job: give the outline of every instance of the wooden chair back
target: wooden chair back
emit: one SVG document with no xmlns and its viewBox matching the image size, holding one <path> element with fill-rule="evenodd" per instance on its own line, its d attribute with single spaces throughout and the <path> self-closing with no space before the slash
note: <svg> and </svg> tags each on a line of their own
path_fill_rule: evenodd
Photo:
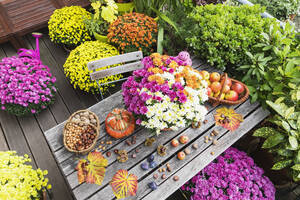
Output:
<svg viewBox="0 0 300 200">
<path fill-rule="evenodd" d="M 127 78 L 127 77 L 118 80 L 100 84 L 99 79 L 105 78 L 105 77 L 134 71 L 135 70 L 143 68 L 143 65 L 141 61 L 143 58 L 143 53 L 140 51 L 135 51 L 137 52 L 133 52 L 115 56 L 101 59 L 100 60 L 92 61 L 87 64 L 89 71 L 93 71 L 90 75 L 91 80 L 96 81 L 98 85 L 100 94 L 102 99 L 103 99 L 103 95 L 101 90 L 101 86 L 120 81 L 128 79 Z M 105 67 L 110 65 L 114 65 L 117 64 L 121 64 L 121 65 L 107 69 L 96 71 L 97 69 Z"/>
</svg>

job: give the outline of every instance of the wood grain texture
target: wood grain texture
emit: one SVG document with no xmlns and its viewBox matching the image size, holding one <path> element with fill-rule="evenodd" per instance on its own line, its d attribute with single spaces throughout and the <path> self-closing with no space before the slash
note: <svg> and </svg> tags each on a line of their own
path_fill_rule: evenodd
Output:
<svg viewBox="0 0 300 200">
<path fill-rule="evenodd" d="M 137 61 L 137 62 L 130 63 L 119 66 L 118 66 L 111 68 L 99 71 L 94 72 L 90 74 L 91 80 L 96 80 L 101 79 L 105 77 L 114 75 L 119 74 L 120 74 L 133 71 L 139 69 L 143 68 L 141 61 Z"/>
<path fill-rule="evenodd" d="M 241 137 L 253 128 L 257 124 L 267 117 L 270 113 L 268 111 L 264 110 L 260 107 L 251 114 L 235 132 L 226 134 L 218 140 L 219 144 L 215 146 L 211 145 L 200 154 L 183 168 L 180 169 L 180 171 L 176 172 L 176 175 L 180 177 L 179 181 L 175 182 L 170 178 L 165 181 L 160 185 L 158 190 L 151 192 L 143 199 L 146 200 L 160 199 L 164 199 L 174 192 L 178 188 L 188 180 L 191 178 L 206 166 L 214 159 L 222 153 Z M 211 154 L 212 150 L 215 153 L 213 157 Z M 172 185 L 172 187 L 169 186 Z"/>
<path fill-rule="evenodd" d="M 2 130 L 2 128 L 0 125 L 0 151 L 5 151 L 9 150 L 8 144 L 7 144 L 5 136 Z"/>
<path fill-rule="evenodd" d="M 174 132 L 167 133 L 166 135 L 172 135 L 168 140 L 159 139 L 160 143 L 165 145 L 168 148 L 167 155 L 163 157 L 160 157 L 155 150 L 150 153 L 143 151 L 146 156 L 139 164 L 131 168 L 130 168 L 129 172 L 135 174 L 139 179 L 139 185 L 138 196 L 142 195 L 144 188 L 146 191 L 148 187 L 140 184 L 146 181 L 145 185 L 147 185 L 149 179 L 153 179 L 151 172 L 157 173 L 157 170 L 159 167 L 156 168 L 151 171 L 143 171 L 140 167 L 140 163 L 146 162 L 146 158 L 152 153 L 155 157 L 155 161 L 159 164 L 165 164 L 165 162 L 174 157 L 177 162 L 174 163 L 170 163 L 172 169 L 178 167 L 183 167 L 186 162 L 190 161 L 191 154 L 186 156 L 185 160 L 181 161 L 177 159 L 176 155 L 178 151 L 183 150 L 187 147 L 192 145 L 191 141 L 192 141 L 200 137 L 202 138 L 198 150 L 201 150 L 201 148 L 205 148 L 208 144 L 204 143 L 202 136 L 204 137 L 210 134 L 212 127 L 216 128 L 220 133 L 223 128 L 214 126 L 214 121 L 213 116 L 215 112 L 214 108 L 213 111 L 209 113 L 206 117 L 208 121 L 207 123 L 202 125 L 199 129 L 188 128 L 178 134 Z M 180 145 L 178 148 L 174 148 L 170 145 L 170 141 L 174 138 L 177 138 L 183 135 L 188 136 L 190 142 L 184 145 Z M 96 199 L 105 194 L 105 199 L 112 199 L 114 196 L 109 185 L 102 190 L 91 197 L 91 199 Z M 241 105 L 239 110 L 242 114 L 246 114 L 251 111 L 259 105 L 255 104 L 248 106 L 249 104 L 247 102 Z M 73 191 L 75 196 L 77 197 L 75 192 L 77 188 Z M 76 199 L 81 199 L 80 197 Z"/>
<path fill-rule="evenodd" d="M 141 51 L 135 51 L 137 52 L 133 52 L 119 55 L 111 57 L 105 58 L 98 60 L 89 62 L 87 66 L 88 66 L 89 71 L 92 71 L 97 69 L 100 68 L 111 65 L 122 63 L 130 62 L 138 60 L 141 60 L 143 57 L 143 55 Z"/>
</svg>

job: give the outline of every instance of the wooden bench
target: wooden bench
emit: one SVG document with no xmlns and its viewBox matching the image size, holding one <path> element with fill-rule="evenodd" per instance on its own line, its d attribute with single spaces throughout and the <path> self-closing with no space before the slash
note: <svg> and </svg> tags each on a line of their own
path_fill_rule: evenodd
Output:
<svg viewBox="0 0 300 200">
<path fill-rule="evenodd" d="M 43 27 L 47 26 L 47 23 L 54 10 L 61 7 L 66 6 L 76 5 L 85 6 L 89 5 L 89 0 L 0 0 L 0 43 L 10 41 L 16 49 L 26 46 L 22 37 L 26 34 Z"/>
<path fill-rule="evenodd" d="M 121 93 L 118 92 L 89 108 L 92 112 L 96 113 L 99 118 L 101 124 L 100 133 L 100 137 L 97 143 L 96 147 L 100 146 L 100 141 L 112 141 L 108 148 L 101 153 L 105 154 L 108 151 L 112 152 L 115 149 L 124 150 L 128 151 L 129 159 L 126 163 L 119 163 L 116 159 L 117 155 L 113 154 L 108 158 L 108 165 L 104 179 L 101 186 L 92 184 L 79 184 L 77 180 L 77 174 L 75 168 L 78 161 L 78 157 L 65 149 L 63 145 L 62 132 L 65 123 L 62 123 L 44 133 L 48 143 L 51 148 L 59 166 L 66 179 L 69 184 L 74 195 L 77 200 L 83 200 L 87 199 L 94 200 L 111 200 L 115 198 L 109 183 L 113 175 L 120 169 L 126 169 L 131 173 L 137 175 L 139 182 L 137 196 L 126 199 L 145 199 L 149 200 L 158 199 L 165 199 L 196 174 L 245 134 L 249 131 L 269 115 L 268 111 L 262 109 L 258 103 L 251 104 L 249 100 L 239 105 L 233 106 L 236 112 L 244 116 L 244 121 L 236 131 L 230 132 L 223 128 L 215 126 L 215 122 L 213 116 L 217 107 L 212 107 L 207 104 L 209 111 L 206 117 L 207 123 L 203 124 L 199 129 L 195 129 L 188 127 L 172 132 L 166 132 L 156 137 L 156 142 L 150 147 L 146 147 L 144 144 L 145 139 L 151 136 L 149 131 L 139 126 L 129 138 L 134 135 L 137 137 L 135 144 L 128 146 L 125 141 L 127 138 L 118 140 L 112 139 L 105 131 L 104 121 L 106 116 L 114 107 L 124 107 Z M 158 166 L 147 171 L 143 171 L 140 166 L 141 163 L 146 162 L 147 158 L 151 154 L 155 155 L 155 160 Z M 186 144 L 182 144 L 175 148 L 170 145 L 170 141 L 181 136 L 185 135 L 189 137 L 189 142 Z M 218 139 L 218 144 L 204 143 L 205 137 L 210 135 L 212 130 L 216 130 L 220 133 L 214 139 Z M 178 160 L 176 155 L 179 151 L 183 151 L 188 146 L 191 150 L 191 154 L 187 155 L 184 160 Z M 167 148 L 167 155 L 163 157 L 157 155 L 156 149 L 159 144 L 164 144 Z M 207 65 L 202 65 L 199 60 L 193 60 L 194 67 L 200 70 L 204 69 L 210 71 L 216 71 Z M 159 168 L 166 167 L 166 163 L 169 163 L 172 170 L 171 172 L 164 172 L 166 179 L 159 178 L 163 174 L 158 172 Z M 159 188 L 153 192 L 147 185 L 150 181 L 155 181 Z M 157 180 L 153 179 L 154 172 L 160 176 Z M 194 143 L 198 144 L 198 148 L 193 150 L 192 146 Z M 174 175 L 179 177 L 178 181 L 173 180 Z M 138 148 L 140 149 L 139 154 L 134 151 Z M 132 158 L 133 153 L 137 154 L 136 158 Z M 214 152 L 213 156 L 210 152 Z M 86 156 L 78 156 L 82 158 Z"/>
</svg>

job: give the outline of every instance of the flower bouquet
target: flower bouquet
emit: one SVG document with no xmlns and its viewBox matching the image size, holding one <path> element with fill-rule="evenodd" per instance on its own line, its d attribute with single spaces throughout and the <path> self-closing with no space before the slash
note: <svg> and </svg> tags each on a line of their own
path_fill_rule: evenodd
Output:
<svg viewBox="0 0 300 200">
<path fill-rule="evenodd" d="M 194 69 L 179 57 L 173 57 L 156 53 L 155 53 L 143 59 L 144 68 L 133 72 L 133 76 L 129 77 L 127 81 L 122 84 L 122 93 L 125 104 L 128 110 L 136 115 L 136 123 L 154 131 L 159 134 L 161 130 L 174 130 L 174 131 L 187 126 L 194 122 L 199 122 L 204 120 L 207 110 L 203 104 L 208 98 L 207 93 L 207 83 L 198 71 Z"/>
<path fill-rule="evenodd" d="M 34 170 L 31 165 L 26 165 L 25 162 L 31 162 L 27 155 L 23 156 L 17 156 L 15 151 L 8 151 L 6 152 L 0 152 L 0 200 L 41 200 L 43 196 L 43 192 L 47 189 L 51 189 L 51 185 L 48 184 L 48 178 L 43 177 L 48 174 L 47 170 L 43 171 L 40 169 Z"/>
<path fill-rule="evenodd" d="M 191 200 L 230 200 L 228 199 L 244 200 L 248 199 L 255 200 L 275 200 L 275 188 L 271 181 L 265 176 L 263 176 L 264 171 L 255 164 L 252 158 L 248 157 L 246 153 L 240 151 L 234 148 L 230 148 L 212 162 L 189 181 L 183 186 L 180 188 L 187 194 L 191 195 Z"/>
<path fill-rule="evenodd" d="M 0 62 L 0 93 L 1 109 L 7 111 L 12 114 L 19 116 L 25 115 L 31 113 L 37 113 L 44 109 L 49 105 L 53 103 L 56 90 L 55 84 L 56 78 L 52 76 L 48 67 L 42 64 L 40 60 L 26 57 L 16 58 L 18 57 L 9 57 L 3 58 Z"/>
</svg>

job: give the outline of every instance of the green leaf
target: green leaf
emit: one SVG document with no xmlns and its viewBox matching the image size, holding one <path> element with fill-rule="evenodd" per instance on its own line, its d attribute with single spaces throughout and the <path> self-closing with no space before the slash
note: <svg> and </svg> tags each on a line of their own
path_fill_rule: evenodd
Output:
<svg viewBox="0 0 300 200">
<path fill-rule="evenodd" d="M 296 138 L 297 137 L 291 136 L 289 136 L 289 142 L 291 146 L 293 149 L 297 149 L 298 147 L 298 142 Z"/>
<path fill-rule="evenodd" d="M 292 164 L 293 161 L 291 160 L 282 160 L 284 161 L 280 161 L 274 164 L 272 168 L 274 170 L 280 170 L 286 167 L 287 167 Z"/>
<path fill-rule="evenodd" d="M 285 112 L 285 118 L 288 119 L 289 119 L 292 114 L 294 113 L 295 109 L 294 107 L 292 107 L 288 108 Z"/>
<path fill-rule="evenodd" d="M 277 152 L 279 155 L 286 157 L 292 157 L 293 155 L 293 151 L 285 149 L 278 149 Z"/>
<path fill-rule="evenodd" d="M 162 44 L 164 36 L 164 28 L 161 26 L 159 26 L 158 34 L 157 45 L 157 52 L 161 54 L 162 56 L 163 52 L 163 46 Z"/>
<path fill-rule="evenodd" d="M 275 146 L 280 143 L 284 141 L 284 137 L 281 133 L 277 132 L 277 133 L 267 138 L 264 142 L 262 146 L 262 148 L 270 148 Z"/>
<path fill-rule="evenodd" d="M 161 12 L 152 7 L 150 8 L 163 20 L 169 24 L 174 28 L 177 33 L 178 31 L 178 29 L 175 23 L 169 18 L 164 14 Z"/>
<path fill-rule="evenodd" d="M 274 110 L 280 115 L 283 117 L 284 117 L 284 111 L 280 105 L 278 104 L 276 104 L 272 102 L 267 100 L 266 103 Z"/>
<path fill-rule="evenodd" d="M 282 120 L 282 127 L 288 132 L 290 132 L 290 126 L 286 121 Z"/>
<path fill-rule="evenodd" d="M 254 132 L 253 136 L 267 138 L 279 132 L 277 131 L 273 128 L 269 127 L 263 127 L 258 129 Z"/>
<path fill-rule="evenodd" d="M 297 171 L 300 171 L 300 164 L 297 164 L 291 167 L 291 168 Z"/>
</svg>

